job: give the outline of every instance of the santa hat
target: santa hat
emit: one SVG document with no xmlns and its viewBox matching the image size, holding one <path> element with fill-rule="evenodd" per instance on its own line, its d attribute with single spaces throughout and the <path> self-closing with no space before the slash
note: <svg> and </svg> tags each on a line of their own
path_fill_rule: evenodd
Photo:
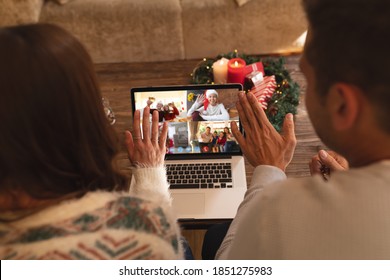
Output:
<svg viewBox="0 0 390 280">
<path fill-rule="evenodd" d="M 212 94 L 215 94 L 218 98 L 218 92 L 217 91 L 213 89 L 209 89 L 208 91 L 207 89 L 205 93 L 207 98 Z"/>
</svg>

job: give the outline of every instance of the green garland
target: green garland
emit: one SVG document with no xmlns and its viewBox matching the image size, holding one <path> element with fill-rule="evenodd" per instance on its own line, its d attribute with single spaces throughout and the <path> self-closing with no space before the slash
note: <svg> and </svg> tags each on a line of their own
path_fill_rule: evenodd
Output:
<svg viewBox="0 0 390 280">
<path fill-rule="evenodd" d="M 257 62 L 262 62 L 264 67 L 265 76 L 275 75 L 277 85 L 277 89 L 268 103 L 267 109 L 265 111 L 268 118 L 277 131 L 281 131 L 285 115 L 288 113 L 296 114 L 299 101 L 300 88 L 298 84 L 292 80 L 289 73 L 285 67 L 285 57 L 275 58 L 268 57 L 264 58 L 253 56 L 248 56 L 244 54 L 239 54 L 235 51 L 227 54 L 218 55 L 215 59 L 203 59 L 193 70 L 191 83 L 196 84 L 213 84 L 213 75 L 212 66 L 214 62 L 224 57 L 229 59 L 238 57 L 244 59 L 247 65 Z M 247 91 L 250 89 L 246 88 L 244 89 Z"/>
</svg>

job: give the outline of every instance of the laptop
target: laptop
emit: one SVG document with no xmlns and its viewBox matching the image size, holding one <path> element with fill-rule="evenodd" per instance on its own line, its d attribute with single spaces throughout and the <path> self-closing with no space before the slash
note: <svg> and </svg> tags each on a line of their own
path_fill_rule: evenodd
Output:
<svg viewBox="0 0 390 280">
<path fill-rule="evenodd" d="M 167 114 L 159 112 L 168 119 L 167 153 L 165 159 L 168 180 L 174 208 L 179 220 L 197 219 L 201 220 L 216 219 L 233 219 L 238 207 L 242 201 L 247 187 L 244 158 L 241 149 L 231 133 L 231 124 L 234 120 L 242 131 L 236 106 L 238 92 L 242 90 L 241 84 L 224 84 L 222 85 L 190 85 L 131 88 L 131 94 L 132 110 L 143 110 L 148 103 L 152 110 L 164 106 Z"/>
</svg>

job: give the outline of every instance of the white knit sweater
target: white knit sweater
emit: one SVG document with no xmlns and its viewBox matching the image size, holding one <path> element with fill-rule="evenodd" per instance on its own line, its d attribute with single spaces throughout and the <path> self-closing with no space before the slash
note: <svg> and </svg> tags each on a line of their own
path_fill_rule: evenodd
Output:
<svg viewBox="0 0 390 280">
<path fill-rule="evenodd" d="M 164 167 L 133 170 L 134 178 L 137 182 L 136 186 L 128 193 L 123 193 L 100 191 L 88 193 L 81 198 L 68 200 L 13 222 L 0 222 L 0 259 L 180 259 L 184 257 L 179 237 L 179 228 L 170 206 L 171 202 Z"/>
<path fill-rule="evenodd" d="M 284 174 L 279 168 L 268 166 L 260 166 L 255 169 L 251 184 L 234 220 L 217 254 L 217 258 L 222 259 L 390 259 L 390 160 L 375 163 L 367 166 L 333 174 L 330 180 L 326 182 L 319 176 L 304 178 L 286 179 Z"/>
</svg>

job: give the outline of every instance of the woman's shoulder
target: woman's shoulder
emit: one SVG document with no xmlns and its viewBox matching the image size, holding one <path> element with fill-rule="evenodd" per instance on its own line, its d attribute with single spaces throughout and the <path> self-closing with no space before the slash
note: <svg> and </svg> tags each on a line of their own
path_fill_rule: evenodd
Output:
<svg viewBox="0 0 390 280">
<path fill-rule="evenodd" d="M 107 228 L 117 228 L 126 229 L 141 230 L 144 232 L 151 232 L 163 235 L 167 232 L 171 230 L 172 222 L 169 217 L 168 210 L 161 204 L 122 192 L 118 193 L 97 192 L 92 194 L 92 196 L 104 196 L 108 195 L 110 197 L 105 202 L 91 211 L 88 211 L 74 218 L 74 221 L 85 223 L 86 226 L 91 224 L 89 221 L 93 220 L 102 224 Z M 86 198 L 85 204 L 91 203 Z M 81 200 L 80 209 L 84 206 Z"/>
<path fill-rule="evenodd" d="M 174 246 L 175 251 L 179 249 L 178 240 L 179 236 L 178 234 L 176 220 L 171 217 L 167 210 L 157 203 L 123 193 L 94 192 L 83 197 L 52 208 L 44 210 L 37 214 L 30 216 L 25 223 L 19 222 L 17 227 L 1 228 L 0 235 L 2 239 L 2 244 L 32 244 L 39 242 L 53 240 L 60 238 L 72 238 L 87 234 L 94 234 L 104 231 L 139 232 L 143 234 L 150 234 Z M 70 211 L 73 214 L 69 215 L 66 211 Z M 95 206 L 90 206 L 95 202 Z M 61 213 L 60 217 L 57 213 Z"/>
<path fill-rule="evenodd" d="M 162 205 L 156 203 L 156 202 L 143 199 L 143 198 L 131 196 L 126 194 L 118 197 L 108 203 L 103 211 L 112 216 L 112 221 L 109 226 L 115 227 L 134 228 L 142 227 L 142 228 L 152 232 L 164 231 L 167 230 L 170 224 L 167 220 L 167 216 L 165 210 Z M 127 213 L 127 215 L 123 215 L 123 213 Z"/>
</svg>

